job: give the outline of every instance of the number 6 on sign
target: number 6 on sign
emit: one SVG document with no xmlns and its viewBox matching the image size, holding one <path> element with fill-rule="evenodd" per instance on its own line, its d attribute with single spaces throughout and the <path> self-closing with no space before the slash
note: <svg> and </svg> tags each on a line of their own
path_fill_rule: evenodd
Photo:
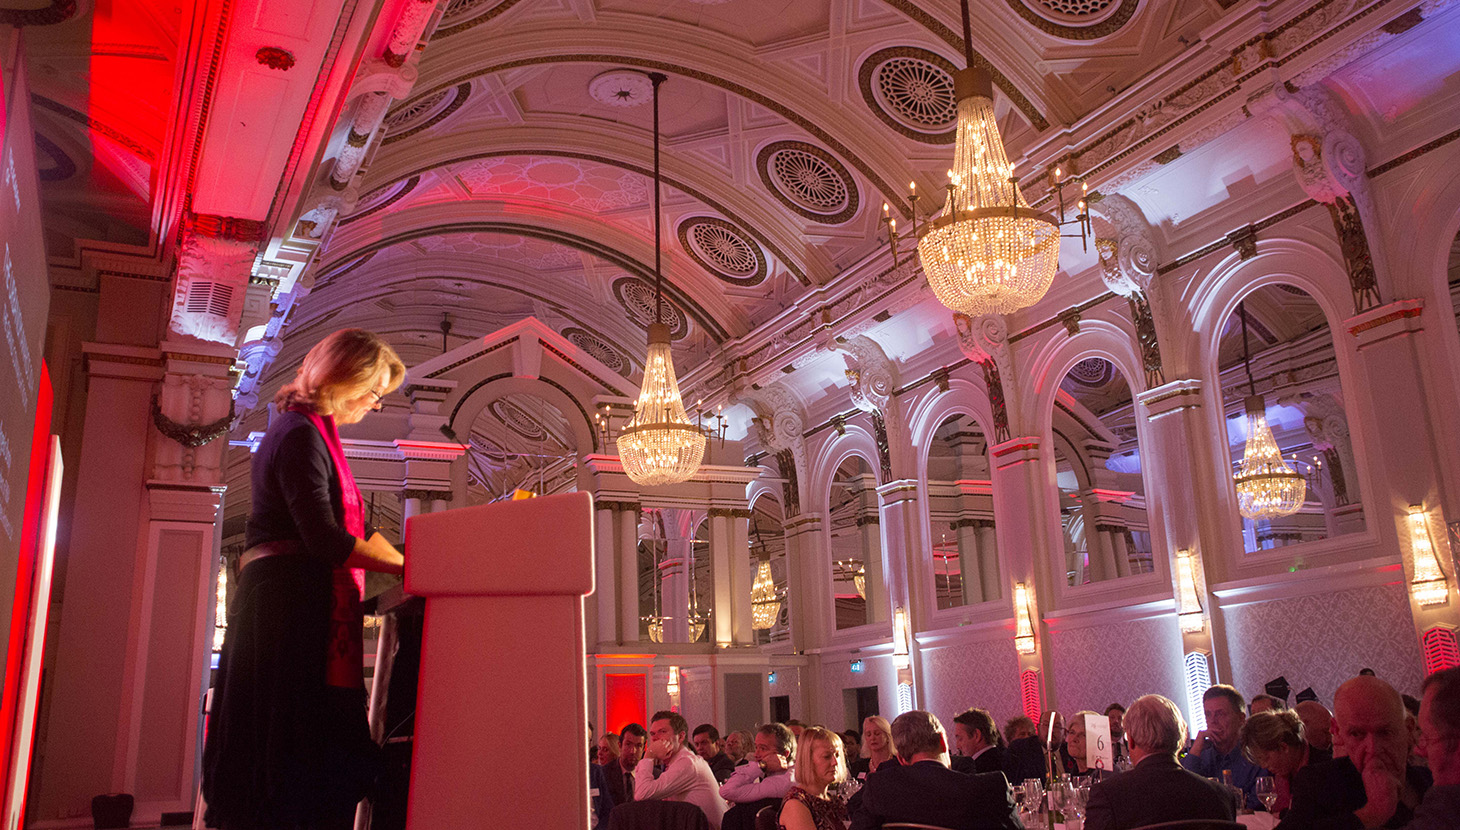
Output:
<svg viewBox="0 0 1460 830">
<path fill-rule="evenodd" d="M 1108 716 L 1088 714 L 1085 717 L 1087 766 L 1093 769 L 1106 770 L 1113 769 L 1113 750 Z"/>
</svg>

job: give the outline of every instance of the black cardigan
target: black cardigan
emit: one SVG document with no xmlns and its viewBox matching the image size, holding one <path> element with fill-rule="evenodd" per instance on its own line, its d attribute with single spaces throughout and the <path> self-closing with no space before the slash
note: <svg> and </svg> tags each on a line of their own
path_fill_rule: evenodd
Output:
<svg viewBox="0 0 1460 830">
<path fill-rule="evenodd" d="M 307 553 L 324 558 L 333 568 L 342 565 L 354 549 L 355 537 L 344 528 L 343 499 L 335 469 L 323 436 L 304 414 L 290 411 L 275 417 L 252 460 L 251 473 L 252 511 L 245 525 L 245 544 L 250 548 L 263 543 L 289 540 L 300 541 Z"/>
</svg>

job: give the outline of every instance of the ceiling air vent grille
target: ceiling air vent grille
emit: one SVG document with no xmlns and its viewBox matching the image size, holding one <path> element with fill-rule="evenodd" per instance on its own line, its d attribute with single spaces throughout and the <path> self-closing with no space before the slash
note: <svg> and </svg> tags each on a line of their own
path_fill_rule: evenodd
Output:
<svg viewBox="0 0 1460 830">
<path fill-rule="evenodd" d="M 188 313 L 199 314 L 209 314 L 220 317 L 228 318 L 233 295 L 233 287 L 223 284 L 196 279 L 189 284 L 185 308 Z"/>
</svg>

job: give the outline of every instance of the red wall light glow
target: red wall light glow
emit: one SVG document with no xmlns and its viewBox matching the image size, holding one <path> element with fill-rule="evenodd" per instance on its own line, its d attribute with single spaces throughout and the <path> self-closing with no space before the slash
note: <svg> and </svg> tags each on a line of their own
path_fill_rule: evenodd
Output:
<svg viewBox="0 0 1460 830">
<path fill-rule="evenodd" d="M 647 716 L 646 705 L 646 674 L 606 674 L 605 685 L 607 721 L 606 729 L 617 734 L 629 723 L 637 723 L 643 726 Z"/>
</svg>

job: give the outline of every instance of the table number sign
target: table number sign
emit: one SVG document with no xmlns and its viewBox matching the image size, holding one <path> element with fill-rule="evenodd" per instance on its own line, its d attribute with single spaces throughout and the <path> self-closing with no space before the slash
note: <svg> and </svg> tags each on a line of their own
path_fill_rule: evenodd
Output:
<svg viewBox="0 0 1460 830">
<path fill-rule="evenodd" d="M 1111 737 L 1109 719 L 1104 715 L 1087 714 L 1084 719 L 1086 734 L 1086 763 L 1089 768 L 1108 771 L 1114 769 L 1114 749 Z"/>
</svg>

